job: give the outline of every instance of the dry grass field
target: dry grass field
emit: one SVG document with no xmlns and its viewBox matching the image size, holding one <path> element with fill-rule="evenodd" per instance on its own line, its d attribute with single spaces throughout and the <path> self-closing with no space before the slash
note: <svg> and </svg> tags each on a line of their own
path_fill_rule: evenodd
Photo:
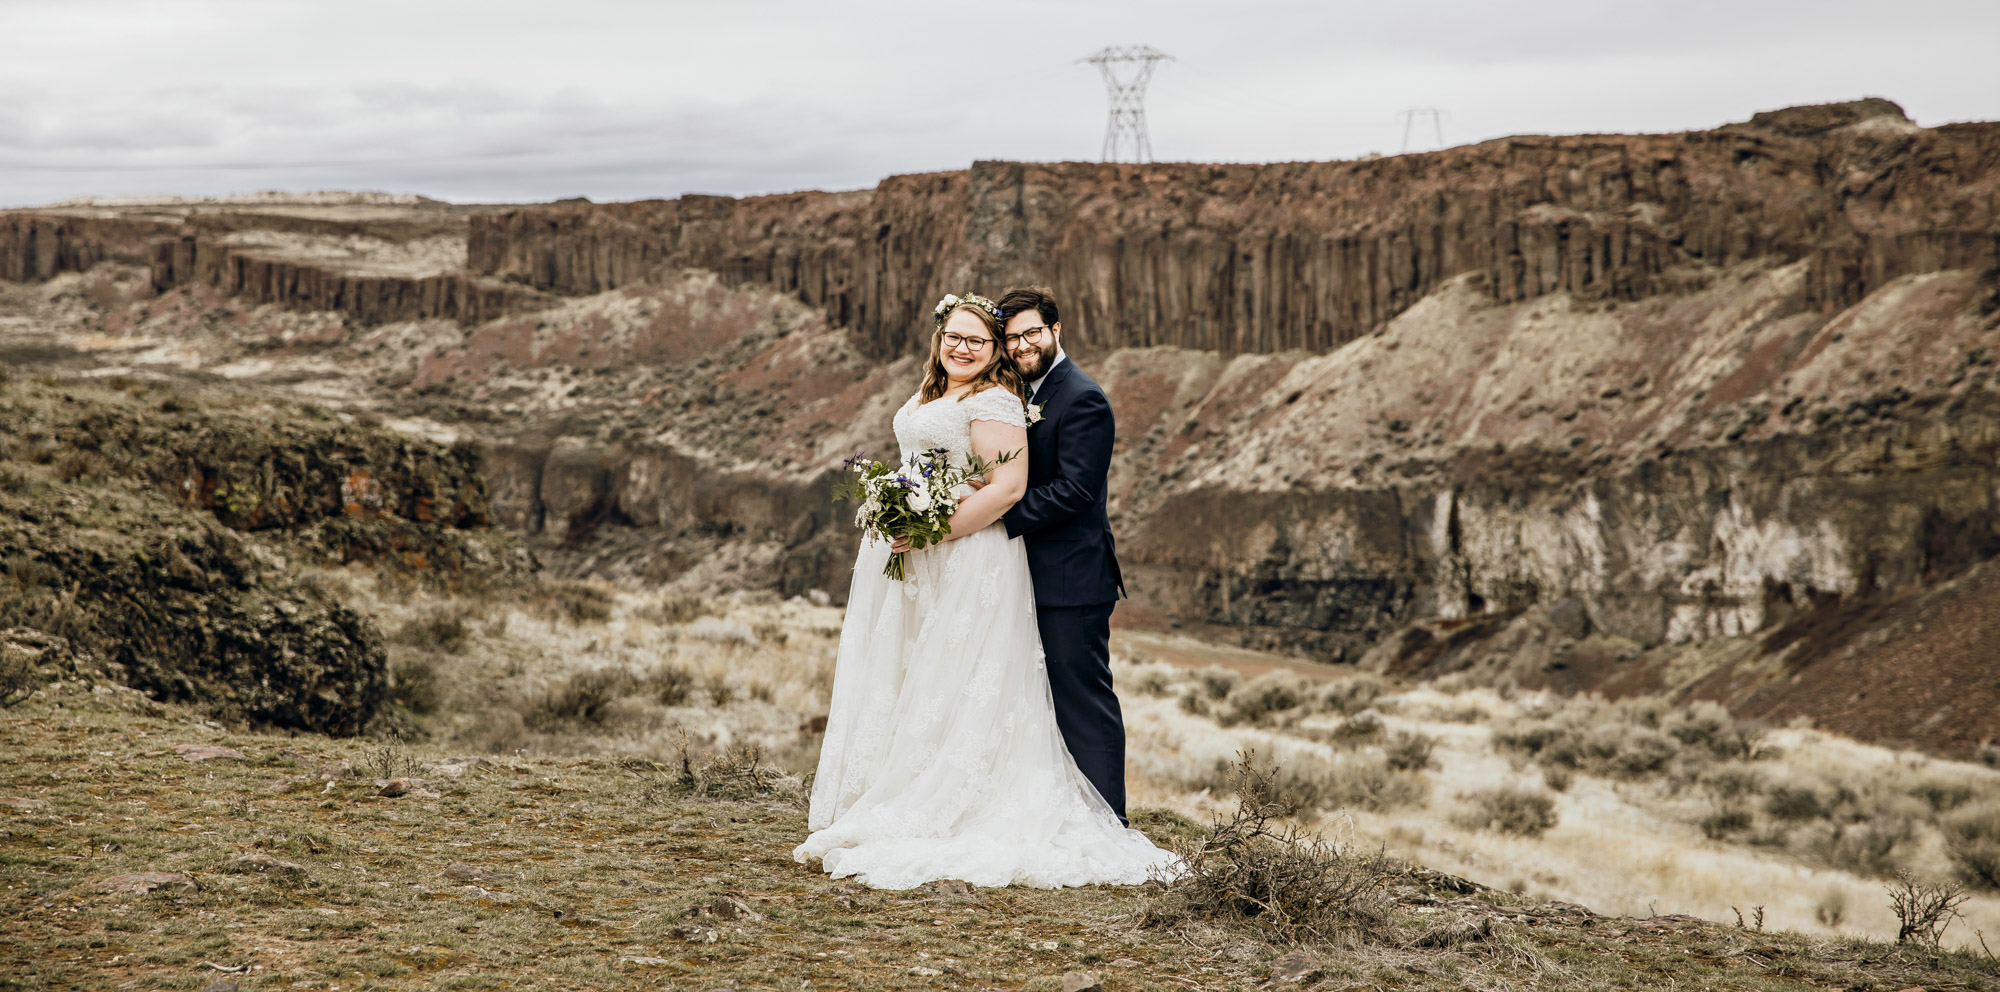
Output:
<svg viewBox="0 0 2000 992">
<path fill-rule="evenodd" d="M 1714 706 L 1672 707 L 1652 700 L 1619 704 L 1442 684 L 1400 687 L 1365 673 L 1301 665 L 1258 653 L 1121 633 L 1115 661 L 1131 739 L 1128 766 L 1135 802 L 1205 821 L 1232 806 L 1231 767 L 1246 749 L 1271 764 L 1316 831 L 1516 893 L 1619 915 L 1687 914 L 1725 923 L 1762 914 L 1767 926 L 1825 935 L 1893 939 L 1899 929 L 1886 892 L 1899 874 L 1963 884 L 1970 896 L 1945 943 L 1976 948 L 1981 931 L 2000 944 L 2000 769 L 1886 750 L 1803 728 L 1747 729 Z M 436 597 L 356 571 L 326 573 L 347 600 L 366 606 L 390 636 L 392 676 L 423 737 L 475 753 L 675 759 L 684 746 L 710 752 L 753 745 L 772 766 L 799 777 L 814 769 L 842 611 L 767 594 L 704 598 L 638 595 L 598 584 L 552 581 L 533 586 L 538 596 Z"/>
<path fill-rule="evenodd" d="M 982 891 L 946 884 L 893 894 L 832 882 L 787 855 L 804 828 L 798 780 L 738 756 L 696 755 L 663 763 L 632 756 L 474 755 L 455 748 L 228 731 L 181 707 L 158 705 L 130 691 L 63 681 L 0 715 L 0 741 L 12 758 L 0 774 L 1 988 L 209 988 L 358 990 L 403 988 L 980 989 L 1233 989 L 1261 985 L 1408 989 L 1729 987 L 1746 989 L 2000 987 L 2000 970 L 1990 958 L 1861 940 L 1810 938 L 1672 916 L 1620 919 L 1472 885 L 1444 874 L 1374 860 L 1352 847 L 1321 862 L 1337 879 L 1362 878 L 1360 897 L 1303 946 L 1253 919 L 1191 917 L 1176 887 Z M 1139 819 L 1163 841 L 1188 845 L 1213 835 L 1157 810 Z"/>
<path fill-rule="evenodd" d="M 1914 782 L 1953 782 L 1926 817 L 1912 812 L 1906 867 L 1949 878 L 1951 816 L 1989 801 L 1991 772 L 1875 752 L 1801 730 L 1747 736 L 1712 712 L 1646 709 L 1678 748 L 1657 767 L 1620 771 L 1624 736 L 1557 758 L 1547 727 L 1637 728 L 1630 709 L 1448 686 L 1394 687 L 1362 674 L 1318 679 L 1273 658 L 1263 674 L 1158 662 L 1158 641 L 1121 635 L 1119 673 L 1131 721 L 1138 825 L 1210 866 L 1204 882 L 1049 892 L 940 885 L 891 894 L 833 881 L 788 856 L 804 833 L 803 776 L 812 769 L 838 635 L 839 609 L 754 594 L 696 601 L 551 580 L 478 595 L 443 595 L 356 568 L 313 575 L 385 631 L 399 716 L 389 738 L 347 740 L 230 728 L 120 687 L 59 679 L 0 713 L 0 870 L 6 926 L 0 988 L 298 988 L 1055 989 L 1096 980 L 1104 989 L 1365 988 L 2000 988 L 2000 962 L 1960 939 L 1992 926 L 1989 896 L 1967 905 L 1938 950 L 1894 942 L 1883 880 L 1854 864 L 1832 864 L 1786 787 L 1921 795 Z M 1240 750 L 1254 751 L 1248 799 L 1298 810 L 1267 835 L 1226 843 L 1245 781 L 1231 767 Z M 1283 924 L 1245 899 L 1295 907 L 1327 899 L 1311 926 Z M 1708 839 L 1702 818 L 1741 805 L 1750 824 Z M 1848 901 L 1831 924 L 1810 916 L 1838 888 Z M 1726 775 L 1754 773 L 1762 784 L 1721 796 Z"/>
</svg>

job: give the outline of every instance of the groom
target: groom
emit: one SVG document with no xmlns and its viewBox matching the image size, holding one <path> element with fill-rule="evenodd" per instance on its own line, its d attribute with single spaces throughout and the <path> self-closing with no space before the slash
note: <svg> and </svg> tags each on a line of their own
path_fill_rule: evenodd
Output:
<svg viewBox="0 0 2000 992">
<path fill-rule="evenodd" d="M 1113 411 L 1101 387 L 1072 363 L 1062 349 L 1060 316 L 1055 300 L 1044 290 L 1030 288 L 1010 291 L 997 302 L 1005 316 L 1005 341 L 1030 387 L 1031 424 L 1028 429 L 1028 490 L 1003 519 L 1008 537 L 1024 537 L 1057 722 L 1068 748 L 1081 771 L 1123 821 L 1125 817 L 1124 755 L 1125 741 L 1120 705 L 1113 691 L 1108 652 L 1109 619 L 1124 590 L 1106 510 L 1107 482 L 1115 434 Z"/>
</svg>

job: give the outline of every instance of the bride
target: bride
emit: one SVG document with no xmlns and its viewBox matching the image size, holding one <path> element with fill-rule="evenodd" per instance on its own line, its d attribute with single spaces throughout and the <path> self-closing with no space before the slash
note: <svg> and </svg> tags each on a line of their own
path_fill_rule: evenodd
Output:
<svg viewBox="0 0 2000 992">
<path fill-rule="evenodd" d="M 959 505 L 944 544 L 908 553 L 906 581 L 882 574 L 892 546 L 881 540 L 864 541 L 857 558 L 837 660 L 826 734 L 809 807 L 810 835 L 793 853 L 800 863 L 817 856 L 828 873 L 885 889 L 908 889 L 938 879 L 959 879 L 979 885 L 1053 887 L 1102 883 L 1135 884 L 1167 872 L 1174 858 L 1122 823 L 1075 766 L 1058 730 L 1036 625 L 1033 589 L 1022 539 L 1008 537 L 999 519 L 1026 491 L 1027 467 L 1024 453 L 989 470 L 987 484 Z M 898 410 L 892 422 L 906 465 L 927 451 L 943 447 L 958 466 L 974 453 L 989 463 L 1026 449 L 1025 385 L 1002 343 L 1003 314 L 991 300 L 969 295 L 939 304 L 922 389 Z"/>
</svg>

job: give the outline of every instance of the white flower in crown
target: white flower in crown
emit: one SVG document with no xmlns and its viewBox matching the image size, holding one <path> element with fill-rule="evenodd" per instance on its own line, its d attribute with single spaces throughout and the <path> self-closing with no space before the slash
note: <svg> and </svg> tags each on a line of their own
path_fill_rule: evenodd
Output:
<svg viewBox="0 0 2000 992">
<path fill-rule="evenodd" d="M 961 299 L 955 294 L 946 294 L 939 302 L 934 309 L 934 315 L 941 315 L 945 313 L 958 303 Z"/>
<path fill-rule="evenodd" d="M 1043 419 L 1042 414 L 1042 405 L 1030 403 L 1026 408 L 1027 426 L 1031 427 L 1038 423 Z"/>
</svg>

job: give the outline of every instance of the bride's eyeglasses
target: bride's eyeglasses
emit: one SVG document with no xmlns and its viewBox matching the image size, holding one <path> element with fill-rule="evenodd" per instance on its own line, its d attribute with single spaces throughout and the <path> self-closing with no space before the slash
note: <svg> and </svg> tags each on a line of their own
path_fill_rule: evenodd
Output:
<svg viewBox="0 0 2000 992">
<path fill-rule="evenodd" d="M 947 332 L 942 335 L 941 342 L 943 349 L 947 351 L 963 347 L 976 354 L 984 351 L 992 345 L 991 339 L 987 337 L 975 337 L 962 335 L 955 332 Z"/>
</svg>

